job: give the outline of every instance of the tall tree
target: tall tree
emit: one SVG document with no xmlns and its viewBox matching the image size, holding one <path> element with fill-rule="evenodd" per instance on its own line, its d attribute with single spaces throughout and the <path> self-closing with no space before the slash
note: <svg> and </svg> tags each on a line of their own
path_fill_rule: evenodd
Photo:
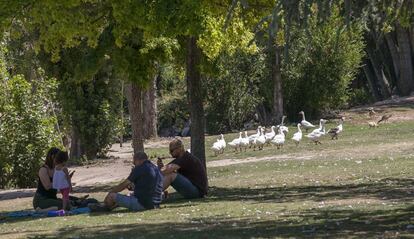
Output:
<svg viewBox="0 0 414 239">
<path fill-rule="evenodd" d="M 113 36 L 112 44 L 106 48 L 105 55 L 111 58 L 118 75 L 123 76 L 126 81 L 136 84 L 131 98 L 140 97 L 140 92 L 147 87 L 149 82 L 153 79 L 154 75 L 155 62 L 160 62 L 167 57 L 171 56 L 171 48 L 176 47 L 176 40 L 154 37 L 149 34 L 143 34 L 147 26 L 145 23 L 146 19 L 151 18 L 150 13 L 145 11 L 144 4 L 140 2 L 131 3 L 116 1 L 94 2 L 95 1 L 33 2 L 28 3 L 20 2 L 3 7 L 13 8 L 16 12 L 13 16 L 9 14 L 0 18 L 1 22 L 6 24 L 12 18 L 16 21 L 20 21 L 31 30 L 39 33 L 35 45 L 38 50 L 43 50 L 51 54 L 51 59 L 55 62 L 59 61 L 62 49 L 76 47 L 85 42 L 92 48 L 98 47 L 100 36 L 106 32 Z M 134 120 L 132 125 L 134 134 L 140 133 L 134 136 L 135 151 L 143 149 L 142 131 L 139 127 L 143 122 L 139 120 Z M 143 118 L 140 114 L 137 118 Z M 138 113 L 143 113 L 139 109 Z"/>
</svg>

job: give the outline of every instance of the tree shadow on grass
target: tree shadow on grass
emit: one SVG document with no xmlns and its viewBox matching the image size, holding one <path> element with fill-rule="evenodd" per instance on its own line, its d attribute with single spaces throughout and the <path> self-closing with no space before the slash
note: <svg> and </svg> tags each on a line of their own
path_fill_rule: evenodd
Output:
<svg viewBox="0 0 414 239">
<path fill-rule="evenodd" d="M 286 202 L 291 202 L 307 200 L 317 201 L 336 200 L 359 198 L 373 198 L 383 200 L 389 200 L 401 202 L 412 202 L 414 198 L 414 192 L 413 187 L 414 183 L 414 179 L 398 178 L 388 178 L 368 183 L 355 184 L 335 185 L 307 186 L 277 187 L 239 188 L 211 187 L 209 196 L 205 202 L 218 201 L 231 201 L 248 200 L 262 202 L 266 201 L 279 203 Z"/>
<path fill-rule="evenodd" d="M 306 201 L 314 201 L 316 202 L 352 199 L 376 199 L 384 201 L 390 200 L 394 202 L 409 203 L 413 202 L 414 196 L 412 187 L 414 184 L 414 179 L 396 178 L 388 178 L 368 183 L 339 185 L 303 186 L 279 187 L 267 187 L 265 186 L 257 188 L 211 187 L 208 198 L 198 199 L 184 199 L 177 193 L 170 194 L 170 198 L 163 204 L 160 211 L 162 214 L 162 208 L 181 208 L 187 206 L 225 201 L 247 201 L 255 203 L 287 203 Z M 38 218 L 32 218 L 27 218 L 6 219 L 7 223 L 21 222 L 22 221 L 36 220 Z M 127 210 L 117 209 L 114 213 L 118 213 L 127 212 Z M 339 211 L 334 211 L 335 216 L 341 213 Z M 91 216 L 103 214 L 91 214 Z"/>
<path fill-rule="evenodd" d="M 338 238 L 349 237 L 391 237 L 412 235 L 413 231 L 408 230 L 407 226 L 414 215 L 414 206 L 409 206 L 395 210 L 386 210 L 364 211 L 348 209 L 325 208 L 321 209 L 311 209 L 298 212 L 294 214 L 275 215 L 267 216 L 264 220 L 253 217 L 232 218 L 221 216 L 198 218 L 188 218 L 186 222 L 166 223 L 155 223 L 151 222 L 96 226 L 90 227 L 61 228 L 55 238 L 79 237 L 84 238 L 203 238 L 244 238 L 261 237 L 265 238 L 276 237 L 309 237 L 313 238 L 318 237 Z M 43 238 L 49 235 L 40 235 L 32 238 Z"/>
</svg>

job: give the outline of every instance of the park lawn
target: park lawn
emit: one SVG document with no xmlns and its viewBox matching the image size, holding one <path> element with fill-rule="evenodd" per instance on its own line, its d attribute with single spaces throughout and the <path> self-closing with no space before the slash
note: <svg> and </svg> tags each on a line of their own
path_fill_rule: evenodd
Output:
<svg viewBox="0 0 414 239">
<path fill-rule="evenodd" d="M 326 157 L 327 153 L 330 158 L 332 153 L 339 153 L 333 157 L 357 157 L 362 155 L 355 155 L 355 151 L 364 155 L 363 156 L 369 155 L 373 157 L 386 155 L 388 156 L 399 155 L 404 151 L 413 149 L 411 146 L 414 142 L 414 122 L 410 121 L 404 122 L 381 124 L 379 128 L 370 129 L 367 124 L 345 124 L 343 133 L 339 136 L 339 140 L 331 140 L 328 135 L 321 140 L 322 145 L 315 146 L 310 140 L 305 137 L 306 133 L 303 130 L 303 138 L 298 148 L 291 140 L 292 135 L 297 131 L 296 127 L 289 127 L 289 132 L 286 138 L 286 144 L 282 149 L 278 150 L 274 147 L 270 146 L 265 146 L 263 150 L 248 148 L 246 152 L 236 152 L 228 146 L 223 154 L 216 156 L 210 148 L 219 136 L 206 136 L 206 155 L 207 161 L 211 161 L 227 159 L 236 159 L 269 157 L 273 157 L 279 155 L 290 155 L 294 158 L 297 156 L 312 155 L 310 156 L 319 155 L 319 157 Z M 160 156 L 165 157 L 169 157 L 168 148 L 166 144 L 164 147 L 146 149 L 149 155 L 153 157 Z M 227 143 L 234 139 L 239 137 L 238 133 L 224 134 Z M 336 127 L 337 123 L 329 123 L 326 127 L 328 131 L 331 128 Z M 189 146 L 189 138 L 184 138 L 185 145 Z M 256 132 L 250 131 L 249 135 Z"/>
<path fill-rule="evenodd" d="M 290 141 L 281 151 L 269 146 L 260 151 L 236 154 L 228 151 L 211 161 L 211 155 L 207 154 L 211 163 L 215 160 L 232 158 L 239 159 L 268 157 L 266 161 L 232 164 L 208 168 L 210 183 L 210 193 L 207 198 L 191 201 L 180 199 L 174 192 L 161 209 L 137 213 L 133 213 L 118 209 L 110 213 L 94 213 L 87 215 L 53 218 L 3 220 L 0 224 L 0 238 L 23 238 L 27 237 L 48 238 L 220 238 L 244 238 L 311 237 L 344 238 L 383 237 L 387 238 L 400 237 L 414 237 L 414 149 L 412 145 L 414 141 L 414 122 L 385 124 L 379 128 L 370 130 L 365 125 L 347 125 L 343 134 L 339 140 L 335 141 L 325 138 L 322 145 L 314 146 L 306 140 L 297 148 Z M 31 208 L 31 198 L 0 201 L 0 211 L 4 212 Z M 102 200 L 110 185 L 97 186 L 89 189 L 90 195 Z M 281 155 L 287 155 L 287 158 L 277 158 Z M 209 136 L 208 143 L 215 138 Z"/>
</svg>

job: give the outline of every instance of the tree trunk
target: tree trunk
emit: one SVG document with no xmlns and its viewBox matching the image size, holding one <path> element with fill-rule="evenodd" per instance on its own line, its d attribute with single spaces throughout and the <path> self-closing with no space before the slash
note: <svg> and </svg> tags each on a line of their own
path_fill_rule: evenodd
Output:
<svg viewBox="0 0 414 239">
<path fill-rule="evenodd" d="M 363 69 L 367 80 L 368 87 L 371 93 L 375 100 L 376 101 L 382 100 L 382 99 L 378 91 L 378 90 L 377 86 L 375 82 L 375 78 L 371 69 L 367 64 L 369 64 L 369 60 L 367 60 L 367 63 L 363 65 Z"/>
<path fill-rule="evenodd" d="M 409 33 L 410 31 L 410 35 L 411 49 L 411 53 L 414 58 L 414 24 L 411 24 L 411 27 Z M 413 80 L 414 82 L 414 79 Z"/>
<path fill-rule="evenodd" d="M 405 96 L 409 95 L 414 89 L 413 72 L 413 68 L 411 52 L 410 41 L 410 37 L 407 30 L 402 28 L 398 23 L 396 29 L 397 35 L 397 40 L 399 48 L 399 59 L 400 67 L 399 76 L 401 76 L 397 78 L 397 85 L 400 95 Z"/>
<path fill-rule="evenodd" d="M 370 60 L 379 86 L 380 86 L 380 90 L 382 98 L 385 99 L 389 98 L 391 95 L 391 91 L 389 83 L 384 73 L 383 69 L 383 65 L 380 63 L 372 49 L 368 49 L 370 48 L 368 46 L 367 51 Z"/>
<path fill-rule="evenodd" d="M 142 92 L 139 86 L 136 83 L 132 82 L 126 86 L 126 97 L 127 95 L 129 114 L 131 119 L 132 137 L 132 143 L 134 154 L 141 151 L 144 151 L 143 125 L 143 118 L 141 101 L 142 97 Z"/>
<path fill-rule="evenodd" d="M 186 69 L 187 87 L 187 91 L 190 108 L 190 115 L 191 124 L 190 128 L 191 132 L 191 153 L 201 160 L 206 168 L 205 153 L 205 140 L 204 136 L 205 120 L 203 104 L 203 92 L 202 88 L 201 75 L 199 69 L 200 55 L 200 51 L 197 46 L 195 37 L 187 37 L 186 56 Z"/>
<path fill-rule="evenodd" d="M 270 117 L 269 116 L 268 111 L 263 102 L 256 107 L 256 111 L 258 116 L 258 120 L 261 125 L 269 125 L 271 121 Z"/>
<path fill-rule="evenodd" d="M 277 47 L 275 49 L 274 47 L 275 53 L 274 57 L 272 60 L 271 68 L 272 72 L 273 92 L 273 98 L 272 113 L 274 118 L 272 122 L 277 123 L 279 119 L 281 119 L 283 115 L 283 101 L 282 86 L 281 65 L 280 49 L 281 48 Z"/>
<path fill-rule="evenodd" d="M 121 81 L 121 97 L 120 104 L 121 110 L 120 114 L 121 120 L 121 128 L 119 137 L 120 145 L 121 149 L 123 146 L 124 139 L 123 137 L 125 132 L 124 127 L 124 90 L 124 81 Z"/>
<path fill-rule="evenodd" d="M 72 127 L 71 138 L 70 151 L 70 155 L 69 155 L 71 159 L 76 158 L 80 158 L 82 157 L 84 153 L 82 149 L 81 143 L 80 134 L 75 125 Z"/>
<path fill-rule="evenodd" d="M 149 88 L 144 92 L 143 97 L 143 114 L 145 117 L 143 118 L 144 122 L 144 138 L 146 139 L 153 138 L 157 137 L 157 112 L 156 91 L 156 80 L 157 76 L 155 76 L 153 81 L 150 84 Z"/>
<path fill-rule="evenodd" d="M 399 76 L 399 71 L 400 67 L 399 62 L 399 57 L 398 48 L 394 39 L 394 37 L 392 33 L 387 33 L 389 34 L 385 34 L 385 37 L 389 51 L 390 51 L 392 63 L 393 65 L 393 71 L 395 75 L 395 78 L 398 82 Z"/>
</svg>

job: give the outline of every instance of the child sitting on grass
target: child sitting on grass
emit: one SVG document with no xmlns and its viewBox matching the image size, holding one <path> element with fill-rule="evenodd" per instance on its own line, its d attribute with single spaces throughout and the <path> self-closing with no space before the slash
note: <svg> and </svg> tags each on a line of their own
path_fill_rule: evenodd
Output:
<svg viewBox="0 0 414 239">
<path fill-rule="evenodd" d="M 56 155 L 55 160 L 55 164 L 53 180 L 53 188 L 58 190 L 60 191 L 62 195 L 63 209 L 65 210 L 69 210 L 70 208 L 69 198 L 69 194 L 72 189 L 71 178 L 69 174 L 68 168 L 65 165 L 68 160 L 68 156 L 67 152 L 61 151 Z"/>
</svg>

